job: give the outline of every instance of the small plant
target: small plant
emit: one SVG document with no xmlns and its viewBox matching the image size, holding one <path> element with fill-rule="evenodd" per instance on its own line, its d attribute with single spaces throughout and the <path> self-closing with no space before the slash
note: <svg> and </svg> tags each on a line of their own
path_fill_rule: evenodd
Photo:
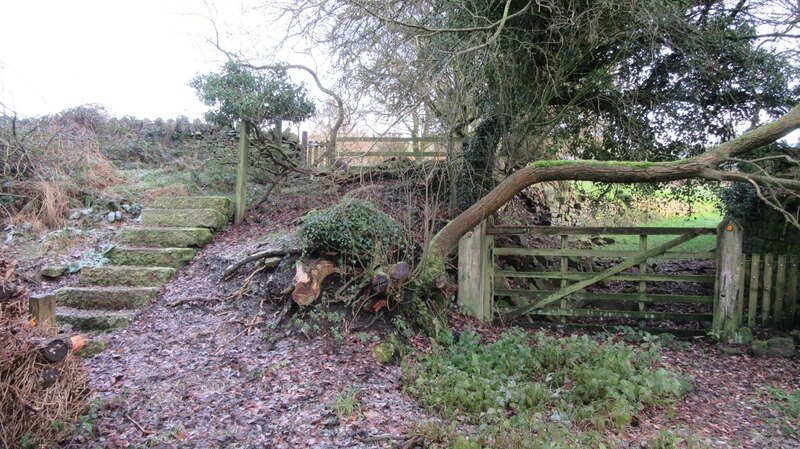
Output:
<svg viewBox="0 0 800 449">
<path fill-rule="evenodd" d="M 298 230 L 299 234 L 307 243 L 308 247 L 315 251 L 334 251 L 342 255 L 347 261 L 367 268 L 375 264 L 379 265 L 398 258 L 399 254 L 403 247 L 403 234 L 400 225 L 392 218 L 379 210 L 370 202 L 350 198 L 322 211 L 311 212 L 305 216 Z"/>
<path fill-rule="evenodd" d="M 329 406 L 336 414 L 340 420 L 342 420 L 354 416 L 360 412 L 360 402 L 358 398 L 358 391 L 353 388 L 346 388 L 338 393 L 335 399 L 330 402 Z"/>
<path fill-rule="evenodd" d="M 706 449 L 710 447 L 693 437 L 688 437 L 679 435 L 670 431 L 662 430 L 659 434 L 652 438 L 645 446 L 648 449 Z"/>
<path fill-rule="evenodd" d="M 652 345 L 647 349 L 638 349 L 622 343 L 598 342 L 588 337 L 553 338 L 540 333 L 532 339 L 518 328 L 506 332 L 494 344 L 481 344 L 479 336 L 470 331 L 463 332 L 457 342 L 420 358 L 413 365 L 404 365 L 404 390 L 426 407 L 447 417 L 471 424 L 481 431 L 467 437 L 453 435 L 445 447 L 455 447 L 457 440 L 460 447 L 539 447 L 546 443 L 548 447 L 600 447 L 602 436 L 607 430 L 622 430 L 648 406 L 670 406 L 685 390 L 685 380 L 677 374 L 657 366 L 660 359 L 660 345 Z"/>
<path fill-rule="evenodd" d="M 246 380 L 249 381 L 260 380 L 264 377 L 265 372 L 263 368 L 259 368 L 249 371 L 246 375 Z"/>
<path fill-rule="evenodd" d="M 796 389 L 787 391 L 774 387 L 769 387 L 768 391 L 772 398 L 771 406 L 780 416 L 776 419 L 783 434 L 790 437 L 795 437 L 800 436 L 800 389 Z"/>
</svg>

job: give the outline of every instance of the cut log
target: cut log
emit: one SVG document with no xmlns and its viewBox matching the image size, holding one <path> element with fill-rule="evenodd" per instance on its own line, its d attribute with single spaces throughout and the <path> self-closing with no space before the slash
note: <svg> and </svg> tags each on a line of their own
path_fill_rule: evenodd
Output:
<svg viewBox="0 0 800 449">
<path fill-rule="evenodd" d="M 42 370 L 41 381 L 41 385 L 42 389 L 46 389 L 54 385 L 57 381 L 60 375 L 60 370 L 53 368 L 46 368 Z"/>
<path fill-rule="evenodd" d="M 265 258 L 270 258 L 283 257 L 291 255 L 299 255 L 305 248 L 285 248 L 287 249 L 270 250 L 260 251 L 252 254 L 230 265 L 223 274 L 223 280 L 229 277 L 237 271 L 243 266 L 250 262 Z M 274 263 L 273 259 L 268 259 L 268 262 Z"/>
<path fill-rule="evenodd" d="M 400 262 L 395 264 L 391 267 L 389 275 L 391 279 L 394 283 L 400 283 L 408 279 L 411 273 L 411 268 L 409 264 L 405 262 Z"/>
<path fill-rule="evenodd" d="M 85 345 L 84 339 L 80 335 L 76 335 L 67 339 L 57 339 L 49 341 L 40 351 L 43 358 L 49 363 L 57 363 L 65 359 L 68 354 L 80 351 Z"/>
<path fill-rule="evenodd" d="M 292 296 L 295 303 L 301 306 L 307 305 L 315 301 L 319 296 L 321 292 L 321 285 L 327 276 L 334 273 L 342 273 L 343 271 L 335 266 L 334 262 L 327 260 L 322 259 L 309 261 L 308 267 L 299 260 L 296 264 L 296 273 L 294 278 L 295 286 Z"/>
<path fill-rule="evenodd" d="M 376 271 L 373 276 L 372 283 L 372 292 L 379 294 L 383 294 L 387 292 L 389 288 L 390 284 L 390 277 L 385 273 L 380 271 Z"/>
</svg>

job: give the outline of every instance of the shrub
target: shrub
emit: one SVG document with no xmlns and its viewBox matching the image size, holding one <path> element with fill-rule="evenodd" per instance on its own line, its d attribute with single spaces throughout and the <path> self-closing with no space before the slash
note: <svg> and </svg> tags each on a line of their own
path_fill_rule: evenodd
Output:
<svg viewBox="0 0 800 449">
<path fill-rule="evenodd" d="M 364 267 L 370 267 L 375 264 L 383 264 L 398 257 L 403 248 L 403 233 L 399 224 L 389 216 L 379 210 L 370 202 L 350 198 L 322 211 L 313 211 L 306 215 L 298 231 L 311 250 L 319 252 L 328 251 L 338 252 L 348 260 Z"/>
<path fill-rule="evenodd" d="M 597 447 L 594 440 L 608 428 L 622 430 L 647 406 L 670 405 L 681 395 L 684 387 L 678 374 L 656 366 L 660 358 L 660 351 L 656 345 L 645 351 L 620 343 L 600 343 L 587 337 L 552 338 L 540 333 L 532 346 L 527 335 L 519 330 L 510 330 L 493 344 L 480 344 L 476 335 L 468 331 L 463 333 L 457 343 L 442 351 L 420 358 L 416 364 L 404 366 L 404 389 L 423 405 L 448 417 L 475 425 L 479 432 L 469 440 L 486 447 L 541 447 L 542 442 L 557 438 L 565 443 L 551 447 Z"/>
<path fill-rule="evenodd" d="M 20 120 L 4 116 L 0 118 L 0 147 L 3 184 L 0 193 L 0 205 L 9 213 L 18 213 L 17 218 L 53 228 L 62 226 L 73 201 L 80 204 L 86 196 L 97 196 L 100 190 L 117 182 L 119 178 L 115 168 L 102 154 L 94 130 L 97 119 L 94 115 L 77 115 L 74 109 L 61 115 L 35 120 Z"/>
</svg>

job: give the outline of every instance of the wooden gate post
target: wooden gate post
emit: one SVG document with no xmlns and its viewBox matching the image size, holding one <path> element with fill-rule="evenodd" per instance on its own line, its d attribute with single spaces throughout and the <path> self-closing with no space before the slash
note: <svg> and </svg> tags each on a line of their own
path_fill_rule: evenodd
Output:
<svg viewBox="0 0 800 449">
<path fill-rule="evenodd" d="M 236 183 L 234 223 L 237 225 L 243 222 L 246 207 L 247 185 L 247 168 L 249 160 L 249 129 L 246 121 L 242 119 L 240 125 L 240 134 L 238 152 L 238 161 Z"/>
<path fill-rule="evenodd" d="M 492 284 L 493 280 L 490 272 L 494 266 L 491 257 L 491 249 L 493 238 L 486 235 L 487 220 L 484 220 L 460 240 L 458 250 L 458 279 L 457 304 L 466 312 L 482 321 L 491 321 L 493 317 Z"/>
<path fill-rule="evenodd" d="M 726 342 L 733 340 L 741 324 L 741 314 L 742 306 L 736 303 L 743 300 L 743 296 L 738 293 L 741 286 L 740 277 L 744 275 L 741 262 L 743 229 L 733 218 L 728 217 L 720 223 L 717 229 L 716 266 L 717 271 L 714 292 L 712 332 L 715 337 Z"/>
<path fill-rule="evenodd" d="M 53 293 L 38 295 L 32 295 L 29 299 L 29 313 L 31 318 L 36 321 L 36 326 L 51 334 L 56 334 L 57 330 L 55 310 L 56 306 L 56 295 Z"/>
</svg>

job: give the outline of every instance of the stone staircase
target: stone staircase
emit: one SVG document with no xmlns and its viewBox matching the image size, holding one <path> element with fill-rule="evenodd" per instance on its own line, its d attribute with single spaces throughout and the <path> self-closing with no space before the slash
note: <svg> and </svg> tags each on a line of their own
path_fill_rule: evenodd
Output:
<svg viewBox="0 0 800 449">
<path fill-rule="evenodd" d="M 160 197 L 155 200 L 150 208 L 141 211 L 141 225 L 129 226 L 122 228 L 118 236 L 121 244 L 108 254 L 111 264 L 97 267 L 84 267 L 81 271 L 78 287 L 64 287 L 56 292 L 56 316 L 58 322 L 71 325 L 74 329 L 84 331 L 104 331 L 126 326 L 139 309 L 149 305 L 156 296 L 160 287 L 170 279 L 178 269 L 190 261 L 195 255 L 197 250 L 211 241 L 212 233 L 220 230 L 227 225 L 232 213 L 232 205 L 229 199 L 222 197 Z"/>
</svg>

